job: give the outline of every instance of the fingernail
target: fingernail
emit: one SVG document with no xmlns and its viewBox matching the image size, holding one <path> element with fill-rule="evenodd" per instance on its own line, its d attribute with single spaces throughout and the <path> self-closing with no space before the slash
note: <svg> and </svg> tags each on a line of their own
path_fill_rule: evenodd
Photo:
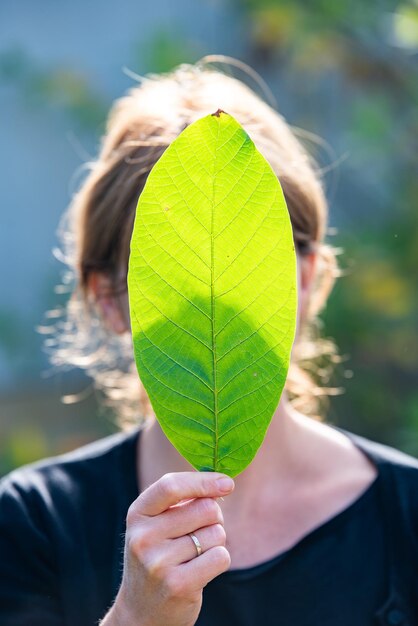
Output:
<svg viewBox="0 0 418 626">
<path fill-rule="evenodd" d="M 216 481 L 217 486 L 221 492 L 225 493 L 229 492 L 233 489 L 234 485 L 234 481 L 230 478 L 225 476 L 218 479 Z"/>
</svg>

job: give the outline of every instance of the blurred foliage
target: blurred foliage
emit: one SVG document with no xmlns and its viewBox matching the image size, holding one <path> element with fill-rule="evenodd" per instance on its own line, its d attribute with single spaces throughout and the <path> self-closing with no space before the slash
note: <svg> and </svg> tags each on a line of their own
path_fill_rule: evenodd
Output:
<svg viewBox="0 0 418 626">
<path fill-rule="evenodd" d="M 2 351 L 6 354 L 8 359 L 12 359 L 14 355 L 24 344 L 24 339 L 22 335 L 23 330 L 19 321 L 16 317 L 15 311 L 7 310 L 0 310 L 0 335 L 2 339 Z"/>
<path fill-rule="evenodd" d="M 396 44 L 406 49 L 414 50 L 418 50 L 418 4 L 416 1 L 411 4 L 402 4 L 393 15 L 391 26 L 393 41 Z"/>
<path fill-rule="evenodd" d="M 418 292 L 416 288 L 416 276 L 418 264 L 418 223 L 414 218 L 401 223 L 394 221 L 377 230 L 366 232 L 356 242 L 351 236 L 339 237 L 347 251 L 342 260 L 344 275 L 338 281 L 333 295 L 323 317 L 327 334 L 335 337 L 341 353 L 345 357 L 344 366 L 353 370 L 353 375 L 345 384 L 346 392 L 342 397 L 334 400 L 332 417 L 339 423 L 369 436 L 398 446 L 418 456 L 418 360 Z"/>
<path fill-rule="evenodd" d="M 0 81 L 4 84 L 11 84 L 17 88 L 24 102 L 28 108 L 46 108 L 62 111 L 70 115 L 75 124 L 76 129 L 97 131 L 98 127 L 104 122 L 110 102 L 102 95 L 95 91 L 92 86 L 90 77 L 77 70 L 67 67 L 41 67 L 32 60 L 20 47 L 7 49 L 0 53 Z"/>
<path fill-rule="evenodd" d="M 165 28 L 159 28 L 151 34 L 152 35 L 144 40 L 138 41 L 134 47 L 131 63 L 133 67 L 142 73 L 164 73 L 185 62 L 191 63 L 196 62 L 203 54 L 202 47 L 199 41 L 190 39 L 186 35 L 176 28 L 169 30 Z"/>
<path fill-rule="evenodd" d="M 84 379 L 78 380 L 73 377 L 65 382 L 61 375 L 54 377 L 53 384 L 39 385 L 35 388 L 26 388 L 17 392 L 3 395 L 0 400 L 0 413 L 9 419 L 0 421 L 0 477 L 16 467 L 53 455 L 67 452 L 98 438 L 115 432 L 116 428 L 108 411 L 98 404 L 98 400 L 89 383 Z M 82 387 L 80 399 L 76 404 L 68 401 L 63 404 L 62 398 L 69 386 L 73 388 Z"/>
</svg>

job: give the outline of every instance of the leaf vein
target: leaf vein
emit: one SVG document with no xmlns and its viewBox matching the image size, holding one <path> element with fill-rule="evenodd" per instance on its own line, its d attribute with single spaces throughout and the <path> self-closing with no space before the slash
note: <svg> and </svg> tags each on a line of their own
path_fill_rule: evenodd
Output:
<svg viewBox="0 0 418 626">
<path fill-rule="evenodd" d="M 189 396 L 186 394 L 172 387 L 162 380 L 156 375 L 155 370 L 153 373 L 147 366 L 143 358 L 141 358 L 141 349 L 138 352 L 138 357 L 141 362 L 143 366 L 149 374 L 165 388 L 182 397 L 193 402 L 202 406 L 211 412 L 213 411 L 213 409 L 201 401 Z M 152 340 L 148 337 L 144 331 L 142 331 L 145 337 L 152 343 Z M 186 419 L 192 419 L 188 415 Z M 157 348 L 159 346 L 154 346 Z"/>
<path fill-rule="evenodd" d="M 198 311 L 203 315 L 210 320 L 210 316 L 201 309 L 195 303 L 182 293 L 173 285 L 168 281 L 158 272 L 150 264 L 149 266 L 154 272 L 156 276 L 160 279 L 170 288 L 174 291 L 182 298 L 188 302 Z M 140 288 L 138 282 L 136 282 L 137 289 L 144 295 L 144 292 Z M 143 257 L 145 262 L 146 262 L 145 258 Z M 150 299 L 149 301 L 153 303 Z"/>
<path fill-rule="evenodd" d="M 232 351 L 236 348 L 241 345 L 248 340 L 262 329 L 265 325 L 269 323 L 272 318 L 284 308 L 287 304 L 290 296 L 289 296 L 279 309 L 275 310 L 260 326 L 251 333 L 245 337 L 240 341 L 234 345 L 229 348 L 218 360 L 220 361 Z M 281 341 L 287 336 L 283 335 Z"/>
<path fill-rule="evenodd" d="M 263 218 L 254 230 L 251 236 L 245 243 L 234 258 L 222 271 L 217 277 L 216 280 L 219 280 L 222 276 L 237 260 L 243 252 L 247 249 L 249 244 L 254 238 L 266 220 L 269 214 L 271 208 L 275 202 L 277 197 L 277 191 L 276 189 L 274 200 L 268 206 Z"/>
<path fill-rule="evenodd" d="M 209 350 L 211 350 L 210 346 L 209 346 L 203 341 L 197 337 L 187 329 L 186 329 L 167 316 L 151 299 L 146 296 L 145 292 L 137 285 L 137 289 L 141 294 L 151 305 L 155 307 L 160 314 L 170 323 L 177 327 L 180 330 L 184 332 L 193 338 Z"/>
<path fill-rule="evenodd" d="M 208 285 L 203 279 L 196 275 L 189 269 L 181 263 L 172 255 L 170 251 L 163 246 L 160 241 L 157 241 L 150 231 L 147 226 L 143 220 L 142 222 L 147 233 L 151 238 L 158 248 L 162 250 L 172 259 L 184 270 L 190 275 L 199 281 L 206 286 Z M 194 249 L 189 246 L 180 236 L 174 228 L 170 220 L 167 218 L 167 222 L 174 231 L 179 238 L 199 259 L 208 267 L 206 263 L 197 254 Z M 145 261 L 144 254 L 141 249 L 141 254 Z M 137 249 L 140 250 L 139 246 Z M 147 260 L 147 264 L 149 264 Z"/>
</svg>

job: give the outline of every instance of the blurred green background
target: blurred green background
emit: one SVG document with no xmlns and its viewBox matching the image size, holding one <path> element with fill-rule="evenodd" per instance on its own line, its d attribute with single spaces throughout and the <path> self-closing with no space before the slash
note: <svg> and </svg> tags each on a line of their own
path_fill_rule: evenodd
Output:
<svg viewBox="0 0 418 626">
<path fill-rule="evenodd" d="M 79 372 L 52 372 L 42 348 L 43 337 L 35 330 L 50 307 L 64 304 L 67 294 L 53 291 L 63 269 L 52 255 L 59 218 L 76 186 L 74 173 L 95 154 L 109 105 L 133 83 L 123 67 L 140 74 L 165 71 L 182 62 L 193 62 L 206 54 L 227 54 L 238 58 L 255 68 L 273 90 L 279 109 L 290 123 L 322 137 L 326 143 L 311 142 L 311 149 L 323 167 L 331 213 L 329 242 L 345 250 L 339 259 L 344 271 L 323 315 L 324 335 L 335 337 L 344 359 L 333 382 L 347 391 L 332 400 L 328 415 L 330 421 L 418 456 L 418 174 L 418 1 L 366 3 L 362 0 L 319 1 L 311 5 L 281 0 L 185 0 L 144 3 L 109 0 L 105 2 L 4 0 L 0 6 L 0 72 L 2 190 L 0 236 L 2 283 L 0 301 L 0 475 L 21 464 L 71 448 L 115 430 L 112 415 L 101 408 L 90 382 Z M 79 403 L 63 403 L 60 398 L 80 393 Z"/>
</svg>

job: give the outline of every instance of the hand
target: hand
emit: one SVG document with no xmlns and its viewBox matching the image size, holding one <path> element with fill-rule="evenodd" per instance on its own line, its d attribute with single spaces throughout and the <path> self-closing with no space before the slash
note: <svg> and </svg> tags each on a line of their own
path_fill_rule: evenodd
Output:
<svg viewBox="0 0 418 626">
<path fill-rule="evenodd" d="M 202 589 L 211 580 L 229 568 L 230 556 L 225 547 L 225 535 L 222 512 L 215 498 L 228 494 L 233 490 L 234 482 L 223 474 L 207 472 L 168 473 L 148 488 L 137 498 L 128 511 L 123 579 L 115 603 L 103 621 L 101 626 L 193 626 L 198 618 L 202 601 Z M 202 546 L 202 554 L 197 557 L 197 549 L 188 533 L 194 533 Z"/>
</svg>

